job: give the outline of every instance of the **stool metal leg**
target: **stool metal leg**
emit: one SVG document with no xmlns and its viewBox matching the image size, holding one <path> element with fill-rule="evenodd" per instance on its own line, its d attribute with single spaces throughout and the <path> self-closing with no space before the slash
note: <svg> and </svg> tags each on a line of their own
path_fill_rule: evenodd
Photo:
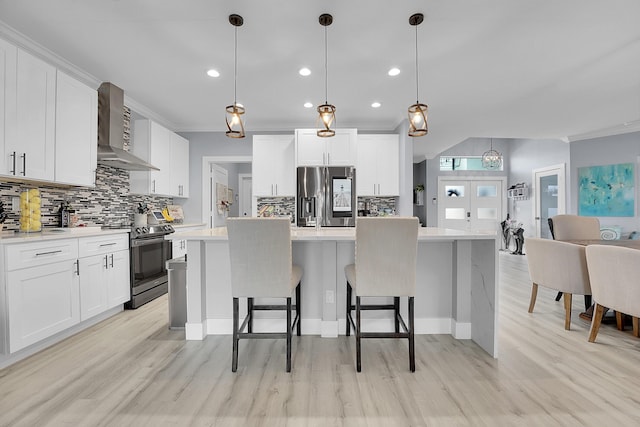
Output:
<svg viewBox="0 0 640 427">
<path fill-rule="evenodd" d="M 396 334 L 400 332 L 400 325 L 399 321 L 400 309 L 400 298 L 398 297 L 394 297 L 394 322 L 395 332 Z"/>
<path fill-rule="evenodd" d="M 286 372 L 291 372 L 291 351 L 292 329 L 291 322 L 292 312 L 292 308 L 291 297 L 286 298 L 287 314 L 287 321 L 286 344 Z"/>
<path fill-rule="evenodd" d="M 361 298 L 358 296 L 356 296 L 356 344 L 357 366 L 357 372 L 361 372 Z"/>
<path fill-rule="evenodd" d="M 247 308 L 249 317 L 248 328 L 248 333 L 252 333 L 253 331 L 253 327 L 252 329 L 253 323 L 253 312 L 254 300 L 252 297 L 248 297 L 250 298 L 247 298 Z"/>
<path fill-rule="evenodd" d="M 234 297 L 233 300 L 233 338 L 232 361 L 232 372 L 237 372 L 238 356 L 238 348 L 239 340 L 238 336 L 239 318 L 239 299 Z"/>
<path fill-rule="evenodd" d="M 296 329 L 297 336 L 301 336 L 301 285 L 299 282 L 296 288 L 296 314 L 298 318 Z"/>
<path fill-rule="evenodd" d="M 346 298 L 346 336 L 350 336 L 351 325 L 350 324 L 351 308 L 352 292 L 352 288 L 348 281 L 347 283 Z"/>
<path fill-rule="evenodd" d="M 415 372 L 415 356 L 414 333 L 414 297 L 409 297 L 408 300 L 409 331 L 409 347 L 410 369 L 411 372 Z"/>
</svg>

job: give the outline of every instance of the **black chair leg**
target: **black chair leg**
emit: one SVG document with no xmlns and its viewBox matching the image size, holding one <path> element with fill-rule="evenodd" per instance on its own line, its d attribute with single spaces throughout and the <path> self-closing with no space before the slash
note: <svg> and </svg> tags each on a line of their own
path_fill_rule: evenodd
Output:
<svg viewBox="0 0 640 427">
<path fill-rule="evenodd" d="M 291 297 L 286 298 L 287 314 L 287 320 L 286 343 L 286 372 L 291 372 L 291 352 L 292 330 L 291 322 L 292 320 L 292 306 Z"/>
<path fill-rule="evenodd" d="M 409 297 L 408 301 L 409 331 L 409 348 L 410 370 L 411 372 L 415 372 L 415 356 L 414 333 L 414 297 Z"/>
<path fill-rule="evenodd" d="M 556 296 L 555 301 L 560 301 L 561 297 L 562 299 L 563 294 L 562 292 L 558 292 Z"/>
<path fill-rule="evenodd" d="M 253 327 L 252 329 L 253 323 L 253 312 L 254 300 L 252 297 L 248 297 L 250 298 L 247 298 L 247 309 L 249 317 L 248 326 L 247 324 L 248 329 L 248 333 L 252 333 L 253 331 Z"/>
<path fill-rule="evenodd" d="M 358 296 L 356 296 L 356 344 L 357 371 L 357 372 L 361 372 L 361 298 Z"/>
<path fill-rule="evenodd" d="M 301 286 L 299 282 L 296 288 L 296 314 L 298 318 L 296 329 L 297 336 L 301 336 Z"/>
<path fill-rule="evenodd" d="M 347 283 L 346 296 L 346 336 L 350 336 L 351 325 L 350 324 L 350 316 L 351 308 L 350 310 L 352 295 L 352 290 L 351 286 L 348 281 Z"/>
<path fill-rule="evenodd" d="M 589 309 L 592 305 L 592 296 L 590 295 L 584 295 L 585 311 L 589 310 Z"/>
<path fill-rule="evenodd" d="M 400 331 L 399 315 L 400 313 L 400 298 L 398 297 L 394 297 L 394 321 L 395 333 L 399 333 Z"/>
<path fill-rule="evenodd" d="M 239 302 L 238 298 L 233 298 L 233 339 L 232 362 L 232 372 L 237 372 L 238 356 L 238 347 L 239 341 L 238 337 L 239 317 Z"/>
</svg>

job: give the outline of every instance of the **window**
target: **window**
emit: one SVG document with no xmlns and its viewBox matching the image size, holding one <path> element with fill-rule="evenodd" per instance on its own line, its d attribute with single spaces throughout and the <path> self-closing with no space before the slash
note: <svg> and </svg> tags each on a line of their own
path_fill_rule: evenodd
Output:
<svg viewBox="0 0 640 427">
<path fill-rule="evenodd" d="M 460 170 L 465 171 L 488 171 L 482 165 L 482 156 L 460 156 L 456 157 L 452 156 L 440 156 L 440 171 L 456 171 Z M 492 171 L 502 171 L 504 166 L 504 161 L 499 169 L 495 169 Z"/>
</svg>

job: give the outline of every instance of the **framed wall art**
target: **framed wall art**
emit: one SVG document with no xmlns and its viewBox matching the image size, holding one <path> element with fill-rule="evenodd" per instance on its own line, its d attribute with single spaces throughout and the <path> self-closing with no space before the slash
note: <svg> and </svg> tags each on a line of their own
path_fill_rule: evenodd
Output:
<svg viewBox="0 0 640 427">
<path fill-rule="evenodd" d="M 578 213 L 582 216 L 627 217 L 633 217 L 635 213 L 635 163 L 629 163 L 578 168 Z"/>
</svg>

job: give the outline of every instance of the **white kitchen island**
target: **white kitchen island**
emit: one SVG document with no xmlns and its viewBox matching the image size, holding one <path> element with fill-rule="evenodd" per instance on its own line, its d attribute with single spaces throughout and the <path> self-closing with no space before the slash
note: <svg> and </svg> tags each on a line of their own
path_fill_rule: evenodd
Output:
<svg viewBox="0 0 640 427">
<path fill-rule="evenodd" d="M 450 334 L 457 339 L 471 339 L 491 355 L 497 357 L 498 280 L 497 233 L 444 229 L 427 227 L 419 229 L 416 294 L 415 299 L 415 325 L 417 334 Z M 346 290 L 344 266 L 354 262 L 355 228 L 300 228 L 292 227 L 293 261 L 304 269 L 302 281 L 302 333 L 335 337 L 345 332 Z M 165 238 L 187 240 L 187 321 L 185 328 L 187 340 L 202 340 L 208 334 L 232 334 L 232 303 L 227 235 L 225 227 L 170 234 Z M 273 317 L 257 319 L 254 327 L 258 330 L 284 329 L 284 317 L 272 318 L 279 313 L 257 313 L 256 318 L 260 315 Z M 365 313 L 370 316 L 363 320 L 363 329 L 375 322 L 377 328 L 393 328 L 392 318 L 382 313 Z M 400 305 L 406 310 L 404 298 Z"/>
</svg>

